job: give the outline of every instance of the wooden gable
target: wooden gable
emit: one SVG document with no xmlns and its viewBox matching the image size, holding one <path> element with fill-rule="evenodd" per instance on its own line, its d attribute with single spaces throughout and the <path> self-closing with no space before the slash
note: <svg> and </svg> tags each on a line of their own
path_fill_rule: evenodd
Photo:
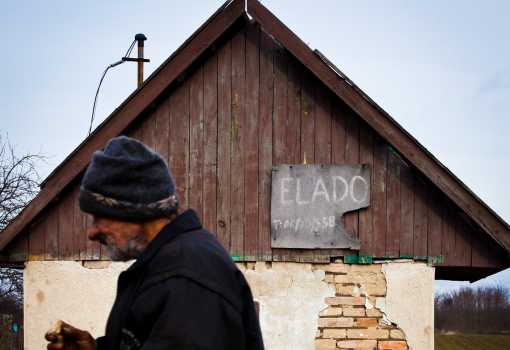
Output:
<svg viewBox="0 0 510 350">
<path fill-rule="evenodd" d="M 270 261 L 329 262 L 332 257 L 342 257 L 349 263 L 370 263 L 372 259 L 392 259 L 409 258 L 424 260 L 437 267 L 436 278 L 476 280 L 508 267 L 508 255 L 493 238 L 415 164 L 404 155 L 344 100 L 295 55 L 254 20 L 242 29 L 232 30 L 219 48 L 213 45 L 201 63 L 183 73 L 175 72 L 176 79 L 172 89 L 166 88 L 143 109 L 131 118 L 132 123 L 125 122 L 121 132 L 142 141 L 161 155 L 167 162 L 175 181 L 182 208 L 195 208 L 205 227 L 216 236 L 236 261 Z M 363 244 L 362 251 L 342 250 L 318 250 L 270 249 L 270 195 L 272 167 L 278 164 L 303 164 L 370 164 L 372 172 L 371 204 L 369 208 L 345 214 L 344 224 Z M 108 259 L 100 244 L 86 239 L 91 217 L 78 209 L 77 200 L 82 174 L 78 173 L 59 194 L 8 246 L 9 262 L 32 260 L 91 260 Z"/>
</svg>

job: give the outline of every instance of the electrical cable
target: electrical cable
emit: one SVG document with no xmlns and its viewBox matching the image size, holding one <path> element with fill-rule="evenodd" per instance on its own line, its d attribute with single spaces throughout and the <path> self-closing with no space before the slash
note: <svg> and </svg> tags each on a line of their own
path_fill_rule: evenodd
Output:
<svg viewBox="0 0 510 350">
<path fill-rule="evenodd" d="M 121 61 L 116 62 L 108 66 L 103 73 L 98 87 L 95 96 L 92 113 L 91 121 L 87 137 L 90 136 L 92 129 L 94 119 L 99 91 L 103 80 L 106 74 L 109 69 L 117 66 L 124 63 L 125 62 L 121 60 Z M 125 57 L 129 57 L 133 49 L 136 42 L 136 40 L 134 40 L 129 48 L 126 53 Z"/>
<path fill-rule="evenodd" d="M 136 40 L 136 38 L 132 43 L 130 47 L 126 53 L 125 57 L 129 57 L 134 47 Z"/>
</svg>

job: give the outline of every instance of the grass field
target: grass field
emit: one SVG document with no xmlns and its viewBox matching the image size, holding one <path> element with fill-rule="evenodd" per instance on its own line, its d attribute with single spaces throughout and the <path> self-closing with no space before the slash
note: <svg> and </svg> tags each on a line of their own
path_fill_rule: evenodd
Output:
<svg viewBox="0 0 510 350">
<path fill-rule="evenodd" d="M 510 335 L 491 335 L 469 334 L 463 334 L 443 335 L 435 334 L 435 350 L 510 350 Z"/>
</svg>

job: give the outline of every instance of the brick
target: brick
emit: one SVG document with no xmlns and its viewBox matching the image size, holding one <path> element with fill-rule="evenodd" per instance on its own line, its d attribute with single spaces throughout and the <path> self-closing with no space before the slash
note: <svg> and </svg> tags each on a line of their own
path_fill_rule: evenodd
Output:
<svg viewBox="0 0 510 350">
<path fill-rule="evenodd" d="M 316 333 L 316 338 L 321 338 L 322 335 L 320 330 L 317 330 Z"/>
<path fill-rule="evenodd" d="M 360 290 L 361 294 L 365 293 L 372 296 L 385 296 L 386 294 L 386 285 L 385 281 L 379 281 L 379 280 L 375 283 L 370 283 L 362 284 L 363 286 Z"/>
<path fill-rule="evenodd" d="M 324 329 L 323 334 L 323 338 L 330 338 L 339 339 L 346 338 L 346 330 L 344 329 Z"/>
<path fill-rule="evenodd" d="M 379 327 L 387 329 L 393 328 L 394 329 L 398 328 L 394 324 L 388 321 L 386 321 L 382 318 L 378 320 L 379 326 Z M 388 324 L 389 323 L 391 324 Z"/>
<path fill-rule="evenodd" d="M 324 281 L 327 283 L 334 283 L 334 281 L 335 275 L 330 274 L 326 274 L 325 277 Z"/>
<path fill-rule="evenodd" d="M 375 348 L 377 345 L 377 340 L 343 340 L 345 341 L 340 341 L 336 344 L 339 348 L 354 349 Z"/>
<path fill-rule="evenodd" d="M 329 305 L 365 305 L 365 297 L 327 297 L 329 298 L 325 298 L 325 303 Z"/>
<path fill-rule="evenodd" d="M 101 269 L 108 268 L 111 262 L 109 261 L 85 261 L 83 266 L 86 268 L 91 269 Z"/>
<path fill-rule="evenodd" d="M 353 283 L 353 281 L 350 281 L 348 275 L 334 275 L 334 282 L 337 283 L 342 283 L 340 284 L 347 283 Z"/>
<path fill-rule="evenodd" d="M 385 280 L 380 277 L 383 277 L 383 275 L 379 276 L 375 274 L 371 273 L 365 274 L 356 274 L 348 273 L 347 277 L 350 283 L 357 283 L 361 285 L 372 284 L 380 283 L 385 284 Z"/>
<path fill-rule="evenodd" d="M 350 273 L 346 275 L 334 275 L 334 283 L 339 284 L 351 284 L 359 286 L 359 295 L 369 295 L 386 296 L 386 281 L 381 273 L 380 276 L 373 274 L 352 275 Z"/>
<path fill-rule="evenodd" d="M 362 329 L 348 329 L 347 332 L 347 337 L 353 339 L 385 339 L 389 338 L 389 331 L 384 329 L 374 328 L 366 328 Z"/>
<path fill-rule="evenodd" d="M 365 274 L 379 274 L 383 275 L 381 269 L 382 271 L 381 265 L 377 264 L 370 264 L 364 265 L 366 264 L 359 264 L 361 265 L 355 264 L 357 265 L 352 265 L 350 272 L 354 274 L 354 273 Z"/>
<path fill-rule="evenodd" d="M 240 270 L 244 273 L 246 269 L 246 263 L 237 262 L 235 263 L 238 269 Z"/>
<path fill-rule="evenodd" d="M 378 349 L 403 349 L 407 350 L 408 348 L 406 341 L 379 341 L 378 344 Z"/>
<path fill-rule="evenodd" d="M 377 327 L 377 319 L 373 318 L 358 318 L 356 324 L 357 327 Z"/>
<path fill-rule="evenodd" d="M 343 315 L 346 316 L 365 316 L 365 309 L 363 308 L 343 308 Z"/>
<path fill-rule="evenodd" d="M 400 330 L 396 329 L 397 330 L 391 330 L 390 333 L 390 338 L 395 339 L 405 339 L 405 337 L 404 333 Z"/>
<path fill-rule="evenodd" d="M 325 350 L 336 349 L 336 341 L 333 339 L 316 339 L 315 342 L 315 349 L 318 350 Z"/>
<path fill-rule="evenodd" d="M 319 316 L 341 316 L 342 314 L 342 310 L 344 310 L 340 307 L 329 307 L 319 312 Z"/>
<path fill-rule="evenodd" d="M 354 284 L 337 284 L 336 287 L 336 291 L 337 295 L 341 295 L 358 297 L 360 295 L 360 291 L 358 287 Z"/>
<path fill-rule="evenodd" d="M 348 273 L 350 269 L 350 265 L 339 263 L 330 263 L 326 272 L 337 273 L 346 274 Z"/>
<path fill-rule="evenodd" d="M 260 261 L 255 263 L 254 268 L 255 271 L 261 273 L 269 269 L 271 269 L 272 266 L 271 263 L 267 262 Z M 248 262 L 247 264 L 249 264 Z"/>
<path fill-rule="evenodd" d="M 330 264 L 312 264 L 311 268 L 312 272 L 314 270 L 320 270 L 327 271 L 329 267 Z"/>
<path fill-rule="evenodd" d="M 333 328 L 348 327 L 352 327 L 354 323 L 353 319 L 351 318 L 319 318 L 318 321 L 318 326 L 322 328 Z"/>
<path fill-rule="evenodd" d="M 383 315 L 384 314 L 374 307 L 371 309 L 366 309 L 366 315 L 370 317 L 382 317 Z"/>
</svg>

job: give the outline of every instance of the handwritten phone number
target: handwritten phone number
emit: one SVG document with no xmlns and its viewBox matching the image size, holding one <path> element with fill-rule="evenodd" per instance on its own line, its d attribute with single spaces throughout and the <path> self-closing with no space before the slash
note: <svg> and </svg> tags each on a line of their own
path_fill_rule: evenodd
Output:
<svg viewBox="0 0 510 350">
<path fill-rule="evenodd" d="M 310 229 L 310 231 L 322 228 L 335 227 L 335 216 L 328 216 L 330 217 L 314 218 L 299 219 L 285 220 L 273 220 L 273 226 L 276 230 L 281 229 L 294 229 L 296 232 L 299 229 Z"/>
</svg>

